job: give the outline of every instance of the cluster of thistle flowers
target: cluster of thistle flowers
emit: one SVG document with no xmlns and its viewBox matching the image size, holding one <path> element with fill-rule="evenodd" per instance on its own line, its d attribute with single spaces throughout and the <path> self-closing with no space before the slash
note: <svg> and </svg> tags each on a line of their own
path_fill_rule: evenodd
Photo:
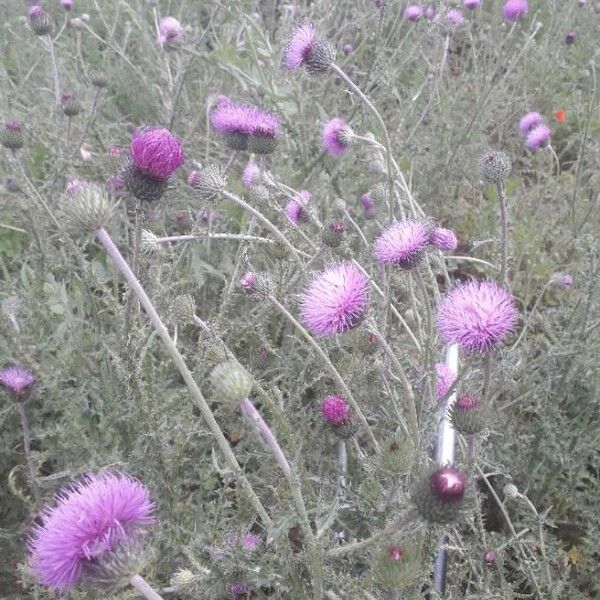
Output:
<svg viewBox="0 0 600 600">
<path fill-rule="evenodd" d="M 440 21 L 447 26 L 454 27 L 461 25 L 464 20 L 464 16 L 460 9 L 454 8 L 450 8 L 441 14 L 437 14 L 434 6 L 426 6 L 419 4 L 409 4 L 405 9 L 403 15 L 405 20 L 412 22 L 416 22 L 420 20 L 424 17 L 430 21 Z M 513 22 L 517 22 L 527 13 L 529 9 L 527 0 L 506 0 L 503 7 L 503 15 L 506 20 Z M 482 0 L 463 0 L 463 4 L 464 8 L 473 11 L 479 8 L 482 4 Z M 378 0 L 374 3 L 381 7 L 384 3 Z"/>
<path fill-rule="evenodd" d="M 542 115 L 537 112 L 531 112 L 526 114 L 520 119 L 518 127 L 520 133 L 524 140 L 525 145 L 530 151 L 535 152 L 549 146 L 550 142 L 551 131 Z"/>
</svg>

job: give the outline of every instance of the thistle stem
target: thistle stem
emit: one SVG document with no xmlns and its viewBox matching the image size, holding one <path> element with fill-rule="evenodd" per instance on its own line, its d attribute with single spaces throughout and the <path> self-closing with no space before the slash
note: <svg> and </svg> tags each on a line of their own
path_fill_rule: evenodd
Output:
<svg viewBox="0 0 600 600">
<path fill-rule="evenodd" d="M 25 409 L 25 404 L 21 400 L 16 402 L 18 409 L 22 433 L 24 453 L 28 469 L 30 482 L 29 482 L 36 505 L 39 506 L 40 502 L 40 498 L 37 485 L 35 468 L 31 454 L 30 433 L 28 421 Z"/>
<path fill-rule="evenodd" d="M 500 209 L 501 223 L 501 265 L 499 277 L 500 283 L 505 286 L 507 285 L 507 274 L 508 252 L 508 222 L 506 202 L 506 197 L 503 183 L 500 181 L 497 185 L 497 192 Z"/>
<path fill-rule="evenodd" d="M 162 596 L 159 595 L 140 575 L 136 574 L 130 578 L 129 582 L 142 596 L 148 600 L 163 600 Z"/>
<path fill-rule="evenodd" d="M 60 84 L 57 63 L 55 55 L 54 50 L 53 42 L 50 36 L 44 36 L 43 41 L 49 54 L 53 78 L 54 84 L 55 99 L 55 103 L 56 107 L 59 107 L 61 102 Z"/>
<path fill-rule="evenodd" d="M 142 286 L 106 230 L 102 228 L 96 231 L 95 237 L 105 249 L 139 300 L 154 328 L 164 344 L 167 351 L 183 378 L 188 388 L 193 404 L 200 410 L 225 458 L 234 475 L 266 527 L 272 527 L 272 521 L 241 468 L 198 385 L 197 385 L 182 356 L 170 336 L 168 331 Z"/>
</svg>

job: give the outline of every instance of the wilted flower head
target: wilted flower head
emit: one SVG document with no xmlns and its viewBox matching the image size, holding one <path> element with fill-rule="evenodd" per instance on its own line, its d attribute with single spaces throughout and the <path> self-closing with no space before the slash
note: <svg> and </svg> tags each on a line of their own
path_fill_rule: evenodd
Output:
<svg viewBox="0 0 600 600">
<path fill-rule="evenodd" d="M 527 0 L 506 0 L 503 10 L 503 14 L 506 19 L 512 22 L 516 22 L 520 20 L 523 15 L 528 12 L 528 4 Z"/>
<path fill-rule="evenodd" d="M 431 232 L 431 244 L 442 251 L 455 251 L 458 245 L 458 240 L 454 232 L 448 229 L 442 228 L 434 228 Z"/>
<path fill-rule="evenodd" d="M 147 130 L 138 135 L 133 137 L 130 149 L 132 158 L 136 167 L 146 175 L 165 182 L 184 162 L 184 156 L 181 141 L 166 129 L 156 128 Z"/>
<path fill-rule="evenodd" d="M 158 43 L 162 46 L 167 45 L 177 40 L 180 36 L 183 30 L 183 29 L 179 21 L 173 17 L 168 16 L 161 19 L 158 28 Z"/>
<path fill-rule="evenodd" d="M 404 19 L 409 21 L 414 22 L 418 21 L 423 15 L 423 10 L 422 6 L 418 5 L 408 5 L 404 12 Z"/>
<path fill-rule="evenodd" d="M 441 338 L 447 343 L 457 343 L 461 349 L 467 352 L 487 352 L 504 341 L 514 328 L 518 314 L 513 297 L 507 291 L 491 281 L 472 281 L 456 285 L 443 299 L 439 307 L 437 321 Z"/>
<path fill-rule="evenodd" d="M 250 161 L 246 165 L 244 169 L 242 179 L 244 185 L 248 190 L 254 187 L 260 175 L 260 169 L 255 163 Z"/>
<path fill-rule="evenodd" d="M 319 37 L 313 23 L 308 22 L 295 28 L 285 47 L 283 59 L 283 66 L 289 70 L 296 70 L 303 66 L 312 73 L 321 73 L 327 70 L 333 59 L 333 50 L 329 43 Z"/>
<path fill-rule="evenodd" d="M 34 375 L 29 371 L 18 365 L 12 365 L 5 368 L 0 371 L 0 384 L 3 386 L 17 398 L 21 397 L 33 383 L 35 379 Z"/>
<path fill-rule="evenodd" d="M 456 374 L 450 369 L 446 363 L 436 363 L 436 373 L 437 377 L 436 382 L 436 395 L 438 400 L 442 400 L 447 394 L 456 379 Z"/>
<path fill-rule="evenodd" d="M 526 114 L 520 119 L 519 124 L 519 131 L 521 135 L 525 136 L 533 129 L 539 125 L 544 123 L 544 119 L 540 113 L 534 111 Z"/>
<path fill-rule="evenodd" d="M 327 122 L 323 130 L 322 141 L 323 147 L 331 156 L 339 156 L 344 154 L 348 149 L 351 142 L 352 130 L 344 119 L 336 117 Z"/>
<path fill-rule="evenodd" d="M 368 279 L 354 264 L 347 262 L 331 266 L 316 274 L 301 297 L 301 310 L 303 319 L 313 334 L 320 336 L 329 336 L 345 332 L 359 324 L 366 314 L 368 303 Z"/>
<path fill-rule="evenodd" d="M 549 145 L 551 132 L 550 128 L 544 124 L 539 125 L 529 132 L 525 142 L 526 147 L 531 151 L 536 151 L 546 147 Z"/>
<path fill-rule="evenodd" d="M 120 546 L 139 537 L 147 526 L 154 522 L 153 512 L 156 505 L 150 500 L 147 488 L 129 475 L 106 472 L 96 475 L 89 475 L 83 480 L 63 490 L 57 497 L 54 505 L 45 507 L 41 513 L 42 523 L 35 526 L 28 543 L 30 552 L 29 562 L 41 584 L 59 592 L 71 589 L 86 575 L 86 568 L 92 568 Z"/>
<path fill-rule="evenodd" d="M 348 404 L 344 397 L 331 395 L 324 398 L 321 404 L 321 412 L 324 420 L 330 425 L 338 425 L 348 420 L 350 409 Z"/>
<path fill-rule="evenodd" d="M 430 242 L 431 226 L 425 221 L 413 219 L 398 221 L 387 227 L 377 238 L 374 243 L 374 256 L 379 262 L 394 264 L 404 269 L 413 268 L 418 262 Z"/>
</svg>

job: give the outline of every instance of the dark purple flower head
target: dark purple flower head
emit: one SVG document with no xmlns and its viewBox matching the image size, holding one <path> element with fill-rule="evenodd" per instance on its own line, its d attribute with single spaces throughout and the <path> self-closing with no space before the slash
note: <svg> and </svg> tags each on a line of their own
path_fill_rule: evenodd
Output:
<svg viewBox="0 0 600 600">
<path fill-rule="evenodd" d="M 437 377 L 436 382 L 436 395 L 438 400 L 442 400 L 448 392 L 456 379 L 456 374 L 448 367 L 446 363 L 436 363 L 436 373 Z"/>
<path fill-rule="evenodd" d="M 247 584 L 239 582 L 231 582 L 226 585 L 226 591 L 236 600 L 242 600 L 249 597 L 249 595 L 252 591 L 252 587 Z"/>
<path fill-rule="evenodd" d="M 453 467 L 443 467 L 432 474 L 430 478 L 430 490 L 433 495 L 442 501 L 450 503 L 460 501 L 465 493 L 466 485 L 466 480 L 463 474 Z"/>
<path fill-rule="evenodd" d="M 380 262 L 386 264 L 393 264 L 405 269 L 409 269 L 415 266 L 430 242 L 431 228 L 426 221 L 412 219 L 403 221 L 398 221 L 387 227 L 374 242 L 374 256 Z"/>
<path fill-rule="evenodd" d="M 479 7 L 481 2 L 479 1 L 481 0 L 463 0 L 463 5 L 467 8 L 473 10 Z"/>
<path fill-rule="evenodd" d="M 519 124 L 519 131 L 521 135 L 526 136 L 533 129 L 539 125 L 544 123 L 544 119 L 540 113 L 534 111 L 526 114 L 520 119 Z"/>
<path fill-rule="evenodd" d="M 485 552 L 484 557 L 484 561 L 487 566 L 492 566 L 495 564 L 496 560 L 496 553 L 493 549 L 489 549 Z"/>
<path fill-rule="evenodd" d="M 295 226 L 299 226 L 306 223 L 310 220 L 310 214 L 307 208 L 307 206 L 311 200 L 312 196 L 308 191 L 304 190 L 297 193 L 294 199 L 287 204 L 284 210 L 286 216 L 291 224 Z"/>
<path fill-rule="evenodd" d="M 551 132 L 550 128 L 546 125 L 542 124 L 530 131 L 526 139 L 525 146 L 531 151 L 536 151 L 546 147 L 549 145 Z"/>
<path fill-rule="evenodd" d="M 366 313 L 368 305 L 368 279 L 355 265 L 349 262 L 345 262 L 328 267 L 315 275 L 301 297 L 301 310 L 303 319 L 312 333 L 319 336 L 330 336 L 344 332 L 358 325 L 363 319 Z"/>
<path fill-rule="evenodd" d="M 422 6 L 418 5 L 408 5 L 404 12 L 404 19 L 409 21 L 414 22 L 418 21 L 423 15 L 423 10 Z"/>
<path fill-rule="evenodd" d="M 468 352 L 487 352 L 502 343 L 515 327 L 518 315 L 514 300 L 510 293 L 491 281 L 470 281 L 457 285 L 444 297 L 439 306 L 437 319 L 438 329 L 444 342 L 449 344 L 457 343 L 462 350 Z"/>
<path fill-rule="evenodd" d="M 18 122 L 13 120 L 5 123 L 5 129 L 9 131 L 17 133 L 21 132 L 22 128 L 21 124 Z"/>
<path fill-rule="evenodd" d="M 22 396 L 33 383 L 35 379 L 34 375 L 29 371 L 18 365 L 12 365 L 0 371 L 0 384 L 12 393 L 16 397 Z"/>
<path fill-rule="evenodd" d="M 148 490 L 139 482 L 128 475 L 105 472 L 96 475 L 89 475 L 84 480 L 65 489 L 58 495 L 53 506 L 46 506 L 41 513 L 42 524 L 35 526 L 28 544 L 30 552 L 29 562 L 41 584 L 61 593 L 75 587 L 85 573 L 87 567 L 92 567 L 102 560 L 102 555 L 116 550 L 119 545 L 140 536 L 146 527 L 154 523 L 153 513 L 155 506 L 150 499 Z"/>
<path fill-rule="evenodd" d="M 155 179 L 165 181 L 185 162 L 181 141 L 166 129 L 155 128 L 147 130 L 133 137 L 130 149 L 132 158 L 136 167 L 145 174 Z"/>
<path fill-rule="evenodd" d="M 352 131 L 350 127 L 343 118 L 334 118 L 327 122 L 323 130 L 322 139 L 323 148 L 332 156 L 339 156 L 344 154 L 348 149 L 351 141 Z"/>
<path fill-rule="evenodd" d="M 353 48 L 352 44 L 348 43 L 346 45 L 345 43 L 342 49 L 344 53 L 345 54 L 347 55 L 352 53 L 353 52 Z"/>
<path fill-rule="evenodd" d="M 331 395 L 333 396 L 328 396 L 323 399 L 321 405 L 321 412 L 324 420 L 330 425 L 339 425 L 347 421 L 349 417 L 350 408 L 344 397 Z"/>
<path fill-rule="evenodd" d="M 456 236 L 453 231 L 443 228 L 434 228 L 431 233 L 431 244 L 443 251 L 455 251 L 458 245 L 458 241 Z"/>
<path fill-rule="evenodd" d="M 74 0 L 60 0 L 60 3 L 62 7 L 65 11 L 69 11 L 73 8 L 74 4 Z"/>
<path fill-rule="evenodd" d="M 565 42 L 567 45 L 571 45 L 575 43 L 577 36 L 577 35 L 576 31 L 571 31 L 566 34 L 565 38 Z"/>
<path fill-rule="evenodd" d="M 361 196 L 361 203 L 365 212 L 365 216 L 368 218 L 373 218 L 375 215 L 375 204 L 372 197 L 370 193 L 366 193 Z"/>
<path fill-rule="evenodd" d="M 529 8 L 527 0 L 507 0 L 503 8 L 503 12 L 504 18 L 512 22 L 516 22 L 520 20 L 525 13 L 527 13 Z"/>
</svg>

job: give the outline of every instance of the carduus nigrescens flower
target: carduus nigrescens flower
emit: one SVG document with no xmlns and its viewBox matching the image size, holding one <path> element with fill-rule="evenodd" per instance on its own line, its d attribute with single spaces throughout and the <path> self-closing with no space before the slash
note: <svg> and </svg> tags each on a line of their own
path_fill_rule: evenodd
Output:
<svg viewBox="0 0 600 600">
<path fill-rule="evenodd" d="M 431 226 L 426 220 L 412 219 L 394 222 L 389 226 L 376 238 L 373 248 L 373 254 L 378 261 L 383 264 L 392 264 L 405 269 L 410 269 L 417 265 L 431 240 Z"/>
<path fill-rule="evenodd" d="M 180 22 L 176 18 L 169 16 L 162 18 L 158 26 L 158 42 L 162 47 L 176 42 L 181 36 L 183 29 Z"/>
<path fill-rule="evenodd" d="M 293 31 L 285 46 L 283 57 L 283 67 L 289 70 L 296 70 L 304 66 L 311 73 L 318 74 L 326 72 L 333 61 L 334 53 L 332 46 L 318 35 L 315 25 L 311 21 L 296 27 Z"/>
<path fill-rule="evenodd" d="M 322 139 L 322 144 L 325 151 L 332 156 L 341 156 L 347 151 L 351 143 L 353 132 L 347 122 L 343 118 L 336 117 L 327 122 L 323 128 Z"/>
</svg>

